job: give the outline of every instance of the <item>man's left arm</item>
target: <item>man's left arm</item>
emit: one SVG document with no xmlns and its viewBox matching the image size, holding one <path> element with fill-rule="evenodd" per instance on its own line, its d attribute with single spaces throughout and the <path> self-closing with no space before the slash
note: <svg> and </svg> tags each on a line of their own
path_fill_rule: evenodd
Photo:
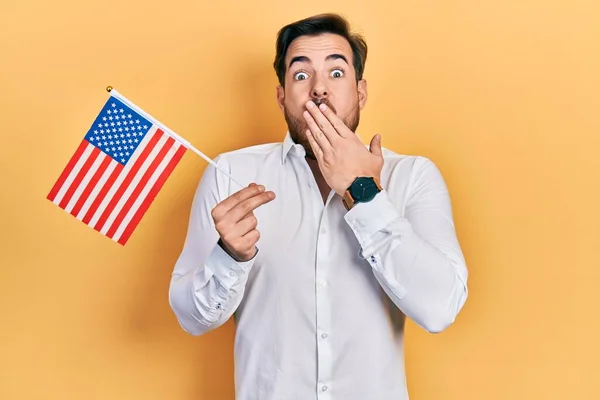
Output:
<svg viewBox="0 0 600 400">
<path fill-rule="evenodd" d="M 345 216 L 346 221 L 350 224 L 362 248 L 363 257 L 367 259 L 377 279 L 387 294 L 402 312 L 429 332 L 441 332 L 453 322 L 466 300 L 467 294 L 467 268 L 455 232 L 449 196 L 445 183 L 437 167 L 426 158 L 418 157 L 404 215 L 400 211 L 384 189 L 369 202 L 356 204 Z M 379 181 L 384 161 L 380 134 L 372 137 L 368 151 L 355 133 L 325 104 L 316 105 L 310 100 L 306 106 L 308 111 L 303 114 L 308 126 L 306 136 L 325 180 L 338 195 L 342 196 L 357 177 L 371 177 Z"/>
<path fill-rule="evenodd" d="M 362 256 L 369 262 L 376 278 L 386 293 L 403 313 L 429 332 L 441 332 L 453 322 L 467 299 L 467 267 L 455 232 L 450 199 L 446 185 L 440 172 L 433 162 L 420 156 L 415 163 L 416 170 L 403 216 L 385 189 L 369 202 L 357 204 L 345 214 L 345 219 L 354 232 L 362 248 Z"/>
</svg>

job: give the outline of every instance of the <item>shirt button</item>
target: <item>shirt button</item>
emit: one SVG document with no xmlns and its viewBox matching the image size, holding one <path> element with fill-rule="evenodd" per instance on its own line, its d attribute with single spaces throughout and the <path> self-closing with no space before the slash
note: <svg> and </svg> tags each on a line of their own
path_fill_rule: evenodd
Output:
<svg viewBox="0 0 600 400">
<path fill-rule="evenodd" d="M 325 333 L 324 333 L 320 336 L 324 339 L 325 339 L 329 336 Z"/>
<path fill-rule="evenodd" d="M 326 281 L 325 280 L 321 280 L 320 283 L 320 285 L 324 287 L 325 285 L 326 287 Z"/>
<path fill-rule="evenodd" d="M 234 277 L 235 275 L 236 274 L 232 271 L 230 271 L 229 274 L 230 277 Z"/>
<path fill-rule="evenodd" d="M 322 389 L 323 393 L 324 392 L 328 390 L 328 387 L 327 386 L 323 386 Z"/>
<path fill-rule="evenodd" d="M 321 230 L 321 234 L 326 234 L 327 232 L 326 228 L 323 227 Z"/>
</svg>

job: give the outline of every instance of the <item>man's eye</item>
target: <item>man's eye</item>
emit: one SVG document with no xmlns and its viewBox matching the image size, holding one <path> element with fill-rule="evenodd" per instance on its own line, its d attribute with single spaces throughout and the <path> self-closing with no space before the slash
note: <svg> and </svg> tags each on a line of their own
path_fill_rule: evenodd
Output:
<svg viewBox="0 0 600 400">
<path fill-rule="evenodd" d="M 304 72 L 299 72 L 295 74 L 294 77 L 295 80 L 304 80 L 308 78 L 308 75 Z"/>
<path fill-rule="evenodd" d="M 336 69 L 331 72 L 331 76 L 335 78 L 339 78 L 343 76 L 344 75 L 344 71 L 340 69 Z"/>
</svg>

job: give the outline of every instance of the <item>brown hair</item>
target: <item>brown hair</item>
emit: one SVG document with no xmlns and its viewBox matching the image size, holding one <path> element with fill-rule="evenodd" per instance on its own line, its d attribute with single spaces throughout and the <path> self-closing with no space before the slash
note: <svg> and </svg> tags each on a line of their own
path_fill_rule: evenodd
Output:
<svg viewBox="0 0 600 400">
<path fill-rule="evenodd" d="M 343 37 L 349 42 L 353 55 L 353 63 L 356 74 L 357 81 L 361 80 L 363 76 L 367 55 L 367 45 L 365 40 L 361 35 L 351 32 L 349 22 L 340 15 L 329 13 L 309 17 L 289 24 L 280 29 L 277 36 L 276 47 L 276 55 L 273 65 L 277 75 L 280 85 L 284 86 L 286 68 L 285 61 L 286 53 L 291 43 L 297 38 L 305 35 L 314 36 L 326 33 L 330 33 L 339 35 Z"/>
</svg>

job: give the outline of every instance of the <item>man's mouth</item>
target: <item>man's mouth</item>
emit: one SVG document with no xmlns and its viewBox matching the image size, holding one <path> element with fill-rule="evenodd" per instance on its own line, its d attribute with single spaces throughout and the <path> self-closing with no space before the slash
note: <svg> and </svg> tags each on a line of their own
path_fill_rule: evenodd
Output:
<svg viewBox="0 0 600 400">
<path fill-rule="evenodd" d="M 330 102 L 329 102 L 325 99 L 312 99 L 313 103 L 318 107 L 322 104 L 324 104 L 329 108 L 336 114 L 337 114 L 336 110 Z"/>
</svg>

